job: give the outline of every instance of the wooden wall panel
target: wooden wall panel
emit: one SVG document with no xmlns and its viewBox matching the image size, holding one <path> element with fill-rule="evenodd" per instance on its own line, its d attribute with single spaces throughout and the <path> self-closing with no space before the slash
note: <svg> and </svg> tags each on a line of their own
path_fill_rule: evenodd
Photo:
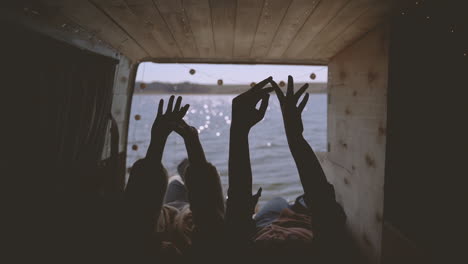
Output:
<svg viewBox="0 0 468 264">
<path fill-rule="evenodd" d="M 271 58 L 281 58 L 283 54 L 294 39 L 294 38 L 309 17 L 313 13 L 315 8 L 319 4 L 320 0 L 293 0 L 289 6 L 288 10 L 281 23 L 278 29 L 272 42 L 269 50 L 267 56 Z"/>
<path fill-rule="evenodd" d="M 249 58 L 252 45 L 254 40 L 257 27 L 261 12 L 262 12 L 264 0 L 237 0 L 236 18 L 234 42 L 234 47 L 233 56 L 240 58 Z"/>
<path fill-rule="evenodd" d="M 210 0 L 212 24 L 213 28 L 214 40 L 216 51 L 216 58 L 232 58 L 233 53 L 234 35 L 234 29 L 236 17 L 236 0 Z"/>
<path fill-rule="evenodd" d="M 380 258 L 382 230 L 386 139 L 387 93 L 388 71 L 388 27 L 385 25 L 372 31 L 359 41 L 348 47 L 331 59 L 329 66 L 329 95 L 328 120 L 328 138 L 330 149 L 323 162 L 324 169 L 328 179 L 335 187 L 337 199 L 343 207 L 347 216 L 347 226 L 366 261 L 370 263 L 378 263 Z"/>
<path fill-rule="evenodd" d="M 250 52 L 250 56 L 254 58 L 258 58 L 266 56 L 280 24 L 281 24 L 285 15 L 288 10 L 291 0 L 265 0 L 258 24 L 252 48 Z"/>
<path fill-rule="evenodd" d="M 313 13 L 312 13 L 304 24 L 304 25 L 297 34 L 293 41 L 289 46 L 284 54 L 284 57 L 289 58 L 293 58 L 297 57 L 301 52 L 315 37 L 335 16 L 339 10 L 345 6 L 348 1 L 346 0 L 329 0 L 325 1 L 321 1 L 318 5 Z"/>
<path fill-rule="evenodd" d="M 193 34 L 191 27 L 184 8 L 182 4 L 182 0 L 153 0 L 165 21 L 172 33 L 178 45 L 181 50 L 184 57 L 199 57 L 199 53 Z"/>
<path fill-rule="evenodd" d="M 387 19 L 393 6 L 398 5 L 389 0 L 229 0 L 51 0 L 39 0 L 47 10 L 51 23 L 59 24 L 70 24 L 69 20 L 126 55 L 134 61 L 151 60 L 162 62 L 211 63 L 266 63 L 289 64 L 324 64 L 339 51 L 350 45 L 370 30 Z M 18 0 L 17 6 L 21 6 L 23 2 L 32 2 L 28 0 Z"/>
<path fill-rule="evenodd" d="M 322 56 L 319 51 L 329 43 L 335 39 L 359 18 L 363 14 L 369 9 L 375 0 L 354 0 L 348 2 L 336 15 L 315 37 L 305 48 L 299 55 L 308 58 L 318 57 Z"/>
<path fill-rule="evenodd" d="M 183 0 L 183 6 L 187 15 L 193 34 L 196 43 L 200 54 L 200 57 L 211 58 L 215 56 L 215 48 L 213 36 L 213 29 L 211 21 L 211 11 L 210 7 L 209 0 Z"/>
<path fill-rule="evenodd" d="M 97 6 L 104 13 L 108 16 L 124 30 L 152 57 L 167 57 L 163 49 L 159 45 L 152 33 L 139 18 L 134 14 L 123 0 L 91 0 L 90 2 Z"/>
<path fill-rule="evenodd" d="M 378 25 L 383 23 L 389 19 L 394 4 L 390 2 L 380 1 L 374 4 L 362 15 L 337 37 L 327 44 L 322 46 L 317 52 L 322 58 L 329 59 L 340 51 L 356 41 Z"/>
<path fill-rule="evenodd" d="M 43 0 L 39 1 L 44 5 L 44 8 L 54 9 L 61 14 L 51 15 L 55 13 L 49 10 L 49 20 L 52 21 L 60 16 L 66 17 L 81 27 L 89 33 L 98 37 L 128 57 L 135 61 L 136 60 L 149 57 L 149 55 L 137 42 L 94 5 L 87 1 L 79 1 L 67 0 L 63 1 L 55 0 Z M 57 24 L 56 26 L 61 27 L 66 24 L 66 20 L 58 20 L 65 22 L 61 25 Z"/>
<path fill-rule="evenodd" d="M 130 9 L 139 19 L 144 25 L 145 29 L 151 32 L 155 39 L 159 44 L 161 48 L 167 56 L 174 57 L 181 57 L 181 52 L 172 34 L 167 25 L 156 6 L 152 0 L 125 0 L 125 1 Z"/>
</svg>

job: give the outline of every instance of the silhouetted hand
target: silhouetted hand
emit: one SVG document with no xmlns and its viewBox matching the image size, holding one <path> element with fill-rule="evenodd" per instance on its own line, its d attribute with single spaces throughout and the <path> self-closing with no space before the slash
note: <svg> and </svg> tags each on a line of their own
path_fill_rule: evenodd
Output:
<svg viewBox="0 0 468 264">
<path fill-rule="evenodd" d="M 265 114 L 266 110 L 268 106 L 269 94 L 274 89 L 271 87 L 269 87 L 262 89 L 272 78 L 270 77 L 257 84 L 249 90 L 239 95 L 233 99 L 232 104 L 232 128 L 241 130 L 247 132 L 257 123 L 262 120 Z M 262 100 L 261 104 L 258 110 L 256 108 L 256 104 L 261 100 Z"/>
<path fill-rule="evenodd" d="M 304 84 L 294 95 L 294 84 L 292 76 L 288 76 L 288 84 L 287 91 L 285 96 L 277 84 L 277 83 L 272 80 L 270 81 L 277 95 L 281 107 L 285 129 L 288 138 L 296 136 L 301 135 L 303 131 L 303 125 L 302 121 L 301 114 L 307 102 L 309 97 L 309 93 L 306 93 L 303 99 L 298 106 L 296 106 L 299 99 L 308 87 L 308 83 Z"/>
<path fill-rule="evenodd" d="M 187 124 L 182 118 L 181 120 L 176 123 L 175 122 L 174 131 L 178 134 L 185 140 L 190 139 L 196 137 L 198 138 L 198 132 L 196 128 Z"/>
<path fill-rule="evenodd" d="M 154 137 L 159 136 L 163 136 L 167 137 L 175 128 L 175 124 L 179 122 L 184 117 L 186 113 L 189 108 L 188 104 L 181 108 L 182 97 L 180 95 L 177 99 L 175 106 L 173 104 L 175 96 L 173 94 L 169 100 L 167 108 L 165 113 L 163 114 L 164 99 L 161 99 L 159 103 L 158 110 L 156 118 L 152 127 L 151 136 Z"/>
<path fill-rule="evenodd" d="M 189 125 L 182 119 L 176 123 L 174 127 L 174 131 L 180 135 L 184 140 L 187 151 L 189 161 L 191 165 L 196 165 L 205 164 L 207 161 L 199 138 L 197 129 Z"/>
<path fill-rule="evenodd" d="M 182 120 L 189 108 L 188 104 L 181 108 L 180 105 L 181 105 L 182 97 L 178 96 L 175 106 L 173 104 L 175 96 L 171 96 L 169 100 L 166 112 L 163 114 L 164 99 L 161 99 L 159 103 L 157 115 L 152 127 L 151 134 L 151 138 L 150 145 L 146 157 L 161 160 L 163 151 L 167 138 L 171 132 L 175 129 L 176 124 Z"/>
</svg>

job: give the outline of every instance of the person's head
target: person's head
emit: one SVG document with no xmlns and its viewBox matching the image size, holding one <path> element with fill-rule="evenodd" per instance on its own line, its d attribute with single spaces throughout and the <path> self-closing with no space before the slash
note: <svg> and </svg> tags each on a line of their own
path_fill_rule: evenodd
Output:
<svg viewBox="0 0 468 264">
<path fill-rule="evenodd" d="M 189 165 L 189 162 L 187 158 L 186 158 L 182 160 L 177 167 L 178 174 L 182 177 L 181 178 L 185 180 L 184 177 L 185 179 L 185 173 L 186 169 Z"/>
</svg>

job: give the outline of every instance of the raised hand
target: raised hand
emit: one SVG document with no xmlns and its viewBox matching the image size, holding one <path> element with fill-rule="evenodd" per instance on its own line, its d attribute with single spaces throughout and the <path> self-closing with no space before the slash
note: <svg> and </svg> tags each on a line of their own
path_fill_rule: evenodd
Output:
<svg viewBox="0 0 468 264">
<path fill-rule="evenodd" d="M 164 100 L 162 98 L 159 103 L 158 110 L 156 118 L 152 127 L 151 135 L 152 137 L 159 136 L 164 136 L 166 137 L 174 130 L 175 124 L 183 118 L 189 108 L 188 104 L 181 108 L 182 97 L 180 95 L 177 99 L 175 106 L 173 106 L 174 100 L 176 96 L 172 95 L 169 100 L 166 111 L 163 115 Z"/>
<path fill-rule="evenodd" d="M 185 140 L 196 137 L 198 137 L 198 132 L 196 128 L 187 124 L 182 118 L 181 120 L 176 123 L 174 127 L 174 131 L 178 134 Z"/>
<path fill-rule="evenodd" d="M 189 125 L 182 119 L 175 124 L 174 131 L 180 135 L 184 139 L 188 155 L 188 158 L 191 165 L 196 165 L 205 164 L 207 161 L 200 141 L 198 135 L 197 129 Z"/>
<path fill-rule="evenodd" d="M 162 152 L 164 148 L 165 143 L 169 135 L 175 128 L 177 123 L 180 122 L 187 112 L 189 108 L 188 104 L 181 108 L 182 97 L 179 96 L 174 107 L 174 101 L 175 97 L 176 96 L 172 95 L 169 100 L 167 108 L 165 113 L 163 113 L 164 101 L 162 98 L 159 103 L 157 115 L 152 127 L 151 134 L 151 141 L 148 150 L 147 154 L 147 158 L 155 158 L 160 160 L 162 157 Z"/>
<path fill-rule="evenodd" d="M 281 108 L 286 132 L 288 138 L 303 134 L 303 125 L 302 121 L 301 114 L 308 101 L 309 95 L 307 92 L 304 97 L 297 107 L 297 103 L 302 95 L 308 87 L 307 83 L 302 86 L 295 94 L 294 91 L 294 84 L 292 76 L 288 76 L 288 85 L 286 94 L 285 96 L 277 84 L 277 83 L 272 80 L 270 82 L 274 89 L 280 103 Z"/>
<path fill-rule="evenodd" d="M 257 84 L 249 90 L 239 95 L 233 99 L 232 104 L 232 124 L 231 128 L 238 129 L 248 132 L 255 124 L 262 120 L 265 114 L 268 105 L 269 97 L 269 93 L 274 90 L 272 87 L 262 88 L 273 79 L 270 77 Z M 260 106 L 258 110 L 255 108 L 257 104 L 262 99 Z"/>
</svg>

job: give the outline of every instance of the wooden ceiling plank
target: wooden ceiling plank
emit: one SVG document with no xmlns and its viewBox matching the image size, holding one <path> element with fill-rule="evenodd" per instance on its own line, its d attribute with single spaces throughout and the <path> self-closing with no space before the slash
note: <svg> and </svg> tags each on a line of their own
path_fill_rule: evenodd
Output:
<svg viewBox="0 0 468 264">
<path fill-rule="evenodd" d="M 165 52 L 169 57 L 180 57 L 182 53 L 181 52 L 170 30 L 166 24 L 163 18 L 155 6 L 152 0 L 125 0 L 125 1 L 130 9 L 142 22 L 147 30 L 151 31 L 153 36 L 160 46 Z"/>
<path fill-rule="evenodd" d="M 234 29 L 236 21 L 236 0 L 210 0 L 211 14 L 214 38 L 215 49 L 216 53 L 216 57 L 223 58 L 232 58 L 233 54 L 234 38 Z"/>
<path fill-rule="evenodd" d="M 139 60 L 147 57 L 150 55 L 124 31 L 96 7 L 88 1 L 79 1 L 67 0 L 63 1 L 59 0 L 40 0 L 45 5 L 53 8 L 57 8 L 59 12 L 81 27 L 85 30 L 101 39 L 126 56 L 134 60 Z"/>
<path fill-rule="evenodd" d="M 122 0 L 89 0 L 100 8 L 131 36 L 137 42 L 147 51 L 150 56 L 155 57 L 165 57 L 167 56 L 164 52 L 160 47 L 158 42 L 154 38 L 150 31 L 146 30 L 144 24 L 140 20 L 130 9 L 126 3 Z"/>
<path fill-rule="evenodd" d="M 363 14 L 368 10 L 374 1 L 382 1 L 380 0 L 355 0 L 349 2 L 333 19 L 323 30 L 319 32 L 313 40 L 309 43 L 305 49 L 301 51 L 299 55 L 306 58 L 322 57 L 324 56 L 318 52 L 327 45 L 331 41 L 337 37 L 349 27 Z"/>
<path fill-rule="evenodd" d="M 185 13 L 185 10 L 182 4 L 182 0 L 153 0 L 157 7 L 159 11 L 172 33 L 178 45 L 182 52 L 183 57 L 199 57 L 199 53 L 191 27 L 188 19 Z"/>
<path fill-rule="evenodd" d="M 201 57 L 205 57 L 210 58 L 215 57 L 215 50 L 211 20 L 211 11 L 210 7 L 209 0 L 183 0 L 183 4 L 187 16 Z"/>
<path fill-rule="evenodd" d="M 261 12 L 263 8 L 264 0 L 237 0 L 236 21 L 234 37 L 234 43 L 233 56 L 239 58 L 247 58 L 250 56 L 250 52 L 254 39 Z"/>
<path fill-rule="evenodd" d="M 255 36 L 250 56 L 256 58 L 266 57 L 267 54 L 274 37 L 291 3 L 291 0 L 265 0 L 257 30 Z"/>
<path fill-rule="evenodd" d="M 296 58 L 300 53 L 316 36 L 336 15 L 348 2 L 350 0 L 322 0 L 316 7 L 312 14 L 311 14 L 287 49 L 283 55 L 284 58 Z"/>
<path fill-rule="evenodd" d="M 338 53 L 343 49 L 355 42 L 368 32 L 380 24 L 384 23 L 390 16 L 395 6 L 394 2 L 390 1 L 384 2 L 381 1 L 373 3 L 371 7 L 348 28 L 335 39 L 323 47 L 321 51 L 319 51 L 323 58 L 329 59 Z"/>
<path fill-rule="evenodd" d="M 275 37 L 274 38 L 267 56 L 271 58 L 280 58 L 286 50 L 290 44 L 305 22 L 313 12 L 320 0 L 293 0 L 281 24 L 278 29 Z"/>
</svg>

